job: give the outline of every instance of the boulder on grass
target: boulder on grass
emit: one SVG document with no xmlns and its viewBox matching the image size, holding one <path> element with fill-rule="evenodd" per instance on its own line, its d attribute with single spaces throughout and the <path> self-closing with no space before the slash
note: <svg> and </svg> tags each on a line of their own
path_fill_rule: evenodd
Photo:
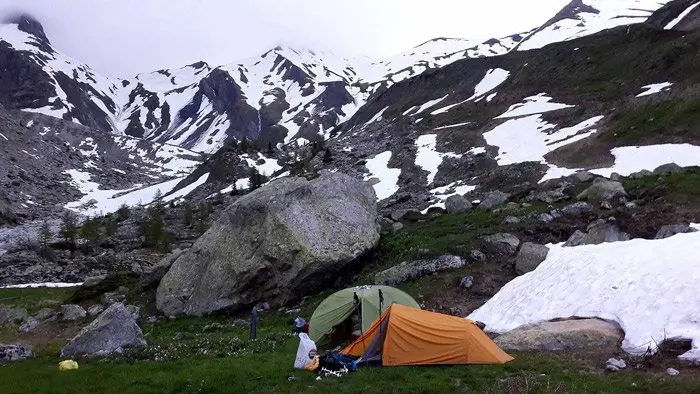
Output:
<svg viewBox="0 0 700 394">
<path fill-rule="evenodd" d="M 444 255 L 436 259 L 432 260 L 428 260 L 405 262 L 380 272 L 375 275 L 375 283 L 383 285 L 394 285 L 406 282 L 429 275 L 446 270 L 464 267 L 467 262 L 458 256 Z"/>
<path fill-rule="evenodd" d="M 512 256 L 516 254 L 520 241 L 515 235 L 507 233 L 499 233 L 497 234 L 489 235 L 482 238 L 488 249 L 493 252 L 499 254 L 508 256 Z"/>
<path fill-rule="evenodd" d="M 361 180 L 339 173 L 325 173 L 312 181 L 302 178 L 284 178 L 276 180 L 242 197 L 229 206 L 187 252 L 177 259 L 158 285 L 156 300 L 157 309 L 168 315 L 188 314 L 197 315 L 223 310 L 235 311 L 250 307 L 263 300 L 269 300 L 274 308 L 331 286 L 349 270 L 355 269 L 360 258 L 375 248 L 379 240 L 376 197 L 373 188 Z"/>
<path fill-rule="evenodd" d="M 20 323 L 29 317 L 28 313 L 26 309 L 20 308 L 11 307 L 0 305 L 0 325 L 7 324 L 18 324 Z"/>
<path fill-rule="evenodd" d="M 457 213 L 466 211 L 472 209 L 472 204 L 466 199 L 462 196 L 458 195 L 454 195 L 447 198 L 445 202 L 445 208 L 448 213 Z"/>
<path fill-rule="evenodd" d="M 591 201 L 597 202 L 627 195 L 627 194 L 621 182 L 613 181 L 602 178 L 596 178 L 593 182 L 591 186 L 578 195 L 578 199 L 581 200 L 585 199 Z"/>
<path fill-rule="evenodd" d="M 493 191 L 488 193 L 487 193 L 485 197 L 481 200 L 478 206 L 478 209 L 490 209 L 496 206 L 503 204 L 507 201 L 510 196 L 509 194 L 498 191 Z"/>
<path fill-rule="evenodd" d="M 70 304 L 66 305 L 61 305 L 61 314 L 62 320 L 67 321 L 73 321 L 85 318 L 88 315 L 85 309 L 78 305 Z"/>
<path fill-rule="evenodd" d="M 581 319 L 577 320 L 566 320 L 521 326 L 511 331 L 499 336 L 494 340 L 498 346 L 505 350 L 518 351 L 557 351 L 580 350 L 617 350 L 621 344 L 624 334 L 617 324 L 598 319 Z"/>
<path fill-rule="evenodd" d="M 61 356 L 86 355 L 110 355 L 123 352 L 125 348 L 146 346 L 146 342 L 133 314 L 121 303 L 115 303 L 108 308 L 91 323 L 80 331 L 61 351 Z"/>
</svg>

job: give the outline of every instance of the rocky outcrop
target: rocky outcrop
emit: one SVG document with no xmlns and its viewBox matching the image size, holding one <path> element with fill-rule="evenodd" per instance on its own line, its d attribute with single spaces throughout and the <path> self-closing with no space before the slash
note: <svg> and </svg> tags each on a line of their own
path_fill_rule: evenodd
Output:
<svg viewBox="0 0 700 394">
<path fill-rule="evenodd" d="M 483 237 L 483 240 L 489 250 L 494 253 L 508 256 L 512 256 L 516 254 L 520 241 L 515 235 L 507 233 L 500 233 Z"/>
<path fill-rule="evenodd" d="M 618 348 L 624 336 L 624 332 L 616 324 L 598 319 L 582 319 L 578 320 L 567 320 L 522 326 L 500 336 L 494 340 L 503 350 L 520 351 L 557 351 L 580 350 L 594 350 L 598 351 L 602 349 L 614 350 Z"/>
<path fill-rule="evenodd" d="M 586 202 L 578 202 L 566 206 L 561 209 L 561 212 L 566 215 L 573 216 L 577 216 L 593 211 L 593 206 Z"/>
<path fill-rule="evenodd" d="M 523 274 L 534 270 L 545 260 L 549 250 L 548 246 L 532 243 L 524 243 L 517 255 L 515 268 L 518 274 Z"/>
<path fill-rule="evenodd" d="M 78 305 L 68 304 L 70 305 L 61 305 L 61 314 L 62 320 L 67 321 L 73 321 L 85 318 L 88 315 L 85 309 Z"/>
<path fill-rule="evenodd" d="M 0 344 L 0 364 L 11 362 L 24 360 L 33 357 L 32 346 L 25 344 Z"/>
<path fill-rule="evenodd" d="M 144 270 L 141 274 L 139 280 L 139 284 L 142 290 L 148 289 L 157 286 L 175 261 L 184 254 L 184 251 L 180 249 L 176 249 L 168 255 L 163 258 L 159 263 Z"/>
<path fill-rule="evenodd" d="M 691 227 L 687 224 L 677 224 L 673 225 L 666 225 L 661 227 L 657 233 L 654 239 L 663 239 L 668 238 L 677 234 L 696 232 L 699 230 Z"/>
<path fill-rule="evenodd" d="M 410 281 L 419 278 L 450 269 L 460 268 L 466 266 L 466 261 L 457 256 L 449 255 L 444 255 L 432 260 L 426 260 L 405 262 L 380 272 L 375 275 L 375 284 L 394 285 Z"/>
<path fill-rule="evenodd" d="M 226 209 L 210 228 L 184 255 L 177 259 L 159 285 L 156 298 L 157 308 L 168 315 L 179 314 L 199 315 L 219 310 L 237 310 L 267 300 L 276 307 L 331 285 L 343 271 L 353 268 L 353 263 L 375 247 L 379 239 L 375 190 L 362 181 L 339 173 L 325 173 L 312 181 L 300 178 L 281 178 L 241 198 Z"/>
<path fill-rule="evenodd" d="M 578 195 L 578 199 L 582 200 L 585 199 L 590 201 L 599 202 L 617 197 L 624 196 L 627 194 L 621 182 L 608 180 L 603 178 L 596 178 L 593 182 L 591 186 Z"/>
<path fill-rule="evenodd" d="M 445 208 L 448 213 L 456 213 L 466 211 L 472 208 L 471 202 L 466 199 L 462 196 L 458 195 L 454 195 L 446 199 L 445 204 Z"/>
<path fill-rule="evenodd" d="M 109 355 L 122 352 L 125 348 L 146 346 L 146 342 L 133 314 L 121 303 L 115 303 L 101 314 L 90 324 L 81 330 L 61 351 L 61 356 L 84 355 Z"/>
</svg>

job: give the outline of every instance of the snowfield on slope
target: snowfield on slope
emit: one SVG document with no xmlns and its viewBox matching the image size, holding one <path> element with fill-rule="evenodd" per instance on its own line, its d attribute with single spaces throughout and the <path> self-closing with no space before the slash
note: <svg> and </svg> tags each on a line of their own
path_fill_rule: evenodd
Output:
<svg viewBox="0 0 700 394">
<path fill-rule="evenodd" d="M 668 82 L 663 82 L 665 83 L 660 83 L 647 85 L 642 87 L 645 91 L 635 96 L 637 97 L 642 97 L 659 93 L 668 90 L 669 87 L 673 85 L 672 83 Z"/>
<path fill-rule="evenodd" d="M 617 322 L 625 332 L 622 348 L 631 354 L 642 354 L 649 348 L 653 349 L 666 338 L 687 338 L 693 340 L 693 348 L 679 357 L 683 359 L 700 360 L 700 292 L 697 287 L 700 282 L 700 261 L 697 257 L 697 251 L 700 247 L 700 232 L 685 234 L 679 234 L 663 240 L 634 239 L 629 241 L 572 247 L 551 246 L 546 260 L 533 271 L 516 278 L 507 284 L 489 301 L 470 315 L 470 319 L 485 322 L 489 331 L 504 333 L 522 325 L 569 317 L 597 317 Z"/>
<path fill-rule="evenodd" d="M 461 155 L 449 152 L 445 153 L 436 151 L 437 138 L 437 134 L 429 134 L 418 137 L 415 143 L 417 150 L 415 164 L 428 172 L 427 179 L 427 184 L 430 185 L 433 181 L 444 158 L 446 157 L 459 158 Z"/>
<path fill-rule="evenodd" d="M 388 165 L 392 155 L 392 151 L 386 151 L 376 155 L 373 159 L 368 159 L 365 165 L 370 172 L 370 174 L 365 176 L 365 180 L 376 179 L 378 183 L 372 184 L 377 196 L 377 200 L 380 201 L 389 197 L 398 191 L 398 180 L 402 170 L 398 168 L 390 168 Z"/>
</svg>

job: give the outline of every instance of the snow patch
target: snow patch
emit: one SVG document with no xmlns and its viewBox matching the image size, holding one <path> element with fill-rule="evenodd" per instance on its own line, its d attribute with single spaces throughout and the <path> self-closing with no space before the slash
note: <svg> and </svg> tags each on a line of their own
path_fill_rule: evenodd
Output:
<svg viewBox="0 0 700 394">
<path fill-rule="evenodd" d="M 668 82 L 664 82 L 662 83 L 653 84 L 647 85 L 642 87 L 645 91 L 635 96 L 636 97 L 641 97 L 656 94 L 669 89 L 666 89 L 673 85 L 672 83 Z"/>
<path fill-rule="evenodd" d="M 367 122 L 366 121 L 365 125 L 368 125 L 374 122 L 382 119 L 382 116 L 385 111 L 390 107 L 388 106 L 381 110 L 376 114 Z"/>
<path fill-rule="evenodd" d="M 472 100 L 482 96 L 490 92 L 506 81 L 510 74 L 510 72 L 506 70 L 499 68 L 488 70 L 484 78 L 476 85 L 474 95 L 468 100 Z"/>
<path fill-rule="evenodd" d="M 437 135 L 435 134 L 420 135 L 414 144 L 418 147 L 415 162 L 415 164 L 428 172 L 427 179 L 427 183 L 428 185 L 432 183 L 444 158 L 449 157 L 458 158 L 462 156 L 460 155 L 452 153 L 444 153 L 436 151 L 436 145 Z"/>
<path fill-rule="evenodd" d="M 500 119 L 518 117 L 529 115 L 536 114 L 574 107 L 573 105 L 562 104 L 550 102 L 553 99 L 545 93 L 541 93 L 535 96 L 526 97 L 523 103 L 519 103 L 511 106 L 505 113 L 495 118 Z"/>
<path fill-rule="evenodd" d="M 440 130 L 450 128 L 458 127 L 467 125 L 471 123 L 472 122 L 462 122 L 464 123 L 460 123 L 449 125 L 443 126 L 435 128 L 433 129 L 436 130 Z"/>
<path fill-rule="evenodd" d="M 625 332 L 623 349 L 629 353 L 642 354 L 649 348 L 653 349 L 666 338 L 688 338 L 693 340 L 693 349 L 680 357 L 686 359 L 700 359 L 700 318 L 697 307 L 700 303 L 700 292 L 696 291 L 700 279 L 700 259 L 696 258 L 696 252 L 700 245 L 700 233 L 688 233 L 660 240 L 635 239 L 630 241 L 571 247 L 552 245 L 545 261 L 534 270 L 509 282 L 488 302 L 468 317 L 472 319 L 485 322 L 489 330 L 500 333 L 506 332 L 525 324 L 537 323 L 557 318 L 580 317 L 597 317 L 617 322 Z"/>
<path fill-rule="evenodd" d="M 687 144 L 666 144 L 643 146 L 631 146 L 614 148 L 610 151 L 615 157 L 615 163 L 611 168 L 589 170 L 593 173 L 608 177 L 614 172 L 618 173 L 623 176 L 643 170 L 653 170 L 662 164 L 674 163 L 682 167 L 696 166 L 700 166 L 700 146 L 693 145 Z"/>
<path fill-rule="evenodd" d="M 365 176 L 365 180 L 369 180 L 375 178 L 379 180 L 379 182 L 374 184 L 373 187 L 377 195 L 377 199 L 380 201 L 389 197 L 398 191 L 398 180 L 401 173 L 401 168 L 392 168 L 387 167 L 392 155 L 392 151 L 386 151 L 376 155 L 373 159 L 368 159 L 365 165 L 370 172 L 370 174 Z"/>
<path fill-rule="evenodd" d="M 693 10 L 698 6 L 700 5 L 700 3 L 696 3 L 692 5 L 691 5 L 674 19 L 665 26 L 664 29 L 668 30 L 672 29 L 678 24 Z"/>
<path fill-rule="evenodd" d="M 460 185 L 461 182 L 454 182 L 444 186 L 435 188 L 430 191 L 434 199 L 432 204 L 421 212 L 425 214 L 432 208 L 445 208 L 445 201 L 450 197 L 456 195 L 463 195 L 476 189 L 476 186 L 467 185 L 463 184 Z"/>
<path fill-rule="evenodd" d="M 4 286 L 0 287 L 0 289 L 8 289 L 29 288 L 65 288 L 78 287 L 83 285 L 83 282 L 72 283 L 54 282 L 46 282 L 42 283 L 36 283 L 20 284 Z"/>
</svg>

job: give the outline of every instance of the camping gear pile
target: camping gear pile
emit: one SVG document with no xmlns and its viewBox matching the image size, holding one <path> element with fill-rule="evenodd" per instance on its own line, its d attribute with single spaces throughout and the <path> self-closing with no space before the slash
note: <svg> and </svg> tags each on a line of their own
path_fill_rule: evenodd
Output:
<svg viewBox="0 0 700 394">
<path fill-rule="evenodd" d="M 400 290 L 385 286 L 362 286 L 339 291 L 326 298 L 314 312 L 309 323 L 309 334 L 301 333 L 295 368 L 317 372 L 321 376 L 339 376 L 357 370 L 358 365 L 376 364 L 387 366 L 466 364 L 503 364 L 514 359 L 502 350 L 482 331 L 483 323 L 448 315 L 421 310 L 417 303 L 408 295 Z M 318 356 L 315 340 L 324 339 L 328 336 L 332 337 L 339 327 L 350 321 L 353 314 L 359 316 L 360 335 L 340 351 L 330 352 Z"/>
</svg>

